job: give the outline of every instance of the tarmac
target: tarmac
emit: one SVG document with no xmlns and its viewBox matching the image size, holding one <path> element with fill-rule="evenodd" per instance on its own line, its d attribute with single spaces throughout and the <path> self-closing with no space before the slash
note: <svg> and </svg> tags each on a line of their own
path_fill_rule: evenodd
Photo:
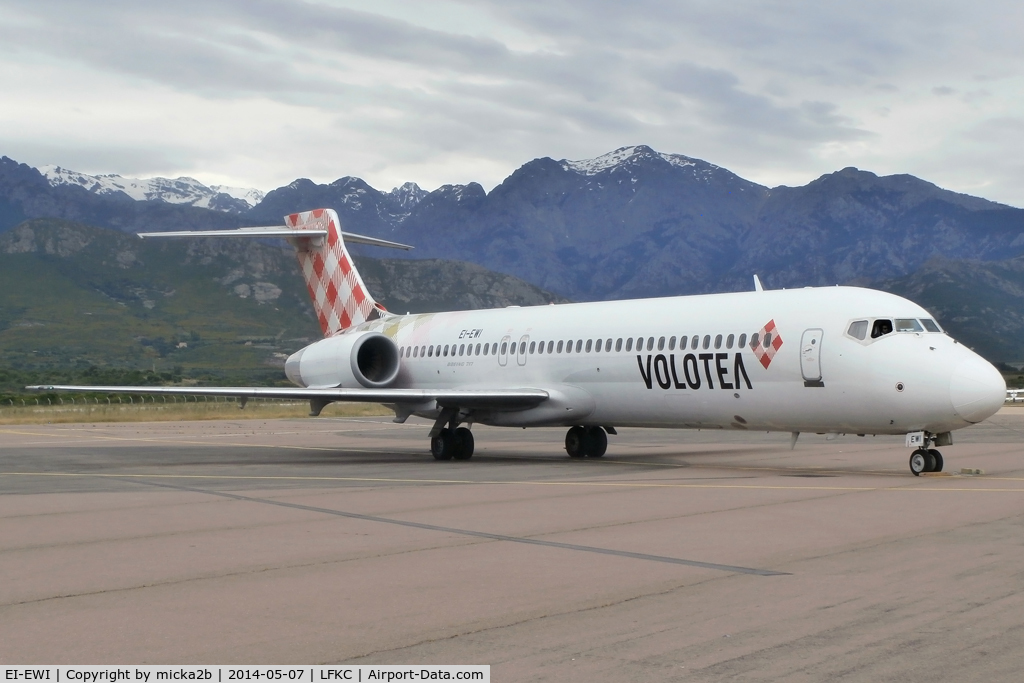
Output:
<svg viewBox="0 0 1024 683">
<path fill-rule="evenodd" d="M 562 429 L 521 430 L 474 427 L 477 454 L 468 462 L 434 462 L 428 453 L 426 421 L 393 424 L 386 418 L 0 426 L 0 662 L 7 664 L 490 664 L 493 681 L 965 681 L 1020 681 L 1024 660 L 1024 409 L 1006 408 L 987 422 L 955 433 L 955 445 L 944 448 L 946 474 L 912 477 L 902 437 L 803 436 L 791 451 L 789 434 L 621 429 L 603 459 L 571 460 L 564 454 Z M 961 468 L 981 469 L 984 475 L 959 475 Z"/>
</svg>

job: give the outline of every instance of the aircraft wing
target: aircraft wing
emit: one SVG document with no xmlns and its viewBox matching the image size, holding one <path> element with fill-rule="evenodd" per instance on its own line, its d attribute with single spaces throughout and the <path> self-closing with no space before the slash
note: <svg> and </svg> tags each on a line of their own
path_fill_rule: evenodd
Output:
<svg viewBox="0 0 1024 683">
<path fill-rule="evenodd" d="M 26 390 L 46 392 L 143 394 L 148 395 L 171 395 L 235 397 L 239 399 L 268 398 L 350 402 L 365 402 L 389 404 L 414 404 L 432 401 L 443 407 L 524 409 L 536 406 L 550 397 L 547 391 L 533 388 L 511 389 L 400 389 L 265 387 L 173 387 L 54 385 L 27 385 Z"/>
</svg>

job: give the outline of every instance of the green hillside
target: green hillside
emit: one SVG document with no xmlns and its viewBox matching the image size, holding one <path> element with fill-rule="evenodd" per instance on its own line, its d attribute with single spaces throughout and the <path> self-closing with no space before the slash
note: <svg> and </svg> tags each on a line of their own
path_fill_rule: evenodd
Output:
<svg viewBox="0 0 1024 683">
<path fill-rule="evenodd" d="M 1024 364 L 1024 256 L 1012 259 L 992 262 L 933 260 L 911 275 L 872 285 L 911 299 L 936 315 L 947 332 L 993 362 L 1019 365 Z"/>
<path fill-rule="evenodd" d="M 24 223 L 0 235 L 0 372 L 50 376 L 55 369 L 75 375 L 94 365 L 111 371 L 145 370 L 189 376 L 279 379 L 286 356 L 321 336 L 292 251 L 248 240 L 145 240 L 112 230 L 51 219 L 39 219 Z M 554 297 L 522 281 L 469 264 L 441 261 L 380 261 L 363 257 L 357 259 L 370 289 L 387 308 L 402 312 L 543 303 Z"/>
</svg>

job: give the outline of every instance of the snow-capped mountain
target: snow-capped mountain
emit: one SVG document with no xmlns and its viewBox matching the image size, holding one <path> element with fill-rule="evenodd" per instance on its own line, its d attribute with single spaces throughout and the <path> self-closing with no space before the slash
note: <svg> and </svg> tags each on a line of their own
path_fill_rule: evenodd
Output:
<svg viewBox="0 0 1024 683">
<path fill-rule="evenodd" d="M 188 205 L 233 213 L 243 213 L 261 201 L 264 195 L 262 191 L 250 188 L 239 188 L 221 185 L 207 186 L 195 179 L 187 177 L 172 179 L 158 177 L 145 179 L 126 178 L 116 174 L 91 175 L 74 171 L 53 165 L 38 168 L 52 186 L 77 185 L 99 195 L 116 195 L 121 194 L 138 201 L 161 201 L 166 203 Z"/>
<path fill-rule="evenodd" d="M 407 182 L 399 187 L 395 187 L 388 193 L 393 199 L 396 206 L 408 212 L 412 210 L 420 201 L 430 193 L 422 189 L 415 182 Z"/>
<path fill-rule="evenodd" d="M 677 168 L 690 169 L 696 178 L 708 183 L 716 173 L 725 169 L 702 160 L 688 157 L 684 155 L 658 152 L 645 145 L 623 147 L 591 159 L 573 161 L 564 159 L 559 162 L 563 169 L 587 176 L 594 176 L 605 172 L 628 171 L 632 168 L 656 160 L 664 161 Z"/>
</svg>

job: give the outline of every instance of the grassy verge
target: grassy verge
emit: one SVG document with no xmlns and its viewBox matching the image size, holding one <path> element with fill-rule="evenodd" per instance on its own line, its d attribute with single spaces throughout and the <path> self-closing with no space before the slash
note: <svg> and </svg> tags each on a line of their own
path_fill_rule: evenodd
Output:
<svg viewBox="0 0 1024 683">
<path fill-rule="evenodd" d="M 307 402 L 267 401 L 251 400 L 244 410 L 240 410 L 237 403 L 229 402 L 118 404 L 86 404 L 43 406 L 0 406 L 0 425 L 64 423 L 129 422 L 261 419 L 288 418 L 308 418 L 309 407 Z M 335 403 L 326 407 L 320 415 L 325 417 L 392 416 L 392 411 L 376 404 L 346 403 Z"/>
</svg>

